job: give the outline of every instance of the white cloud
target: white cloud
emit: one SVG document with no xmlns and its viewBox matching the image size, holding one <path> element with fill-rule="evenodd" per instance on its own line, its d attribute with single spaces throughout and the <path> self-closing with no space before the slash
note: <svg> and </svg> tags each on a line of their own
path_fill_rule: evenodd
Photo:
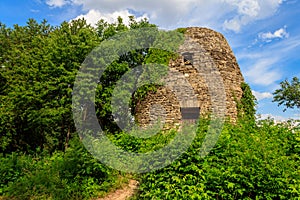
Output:
<svg viewBox="0 0 300 200">
<path fill-rule="evenodd" d="M 140 13 L 147 13 L 152 22 L 165 27 L 169 25 L 173 25 L 177 24 L 180 20 L 181 16 L 185 16 L 190 10 L 193 6 L 191 4 L 192 2 L 196 2 L 196 0 L 178 0 L 168 1 L 164 0 L 158 1 L 157 0 L 151 1 L 129 0 L 114 2 L 116 1 L 97 0 L 99 1 L 89 0 L 84 1 L 80 0 L 77 0 L 73 3 L 83 5 L 83 8 L 88 11 L 92 9 L 97 11 L 104 15 L 108 15 L 109 13 L 122 12 L 130 10 Z"/>
<path fill-rule="evenodd" d="M 281 0 L 266 0 L 262 1 L 258 0 L 224 0 L 225 2 L 229 4 L 235 9 L 235 13 L 233 17 L 224 21 L 223 28 L 226 30 L 232 30 L 236 32 L 240 31 L 242 27 L 254 21 L 266 18 L 272 16 L 276 11 L 283 1 Z"/>
<path fill-rule="evenodd" d="M 232 19 L 228 20 L 225 20 L 223 24 L 223 29 L 228 30 L 229 30 L 233 31 L 237 33 L 241 31 L 242 27 L 245 26 L 252 21 L 251 17 L 247 16 L 240 16 L 238 15 Z"/>
<path fill-rule="evenodd" d="M 225 21 L 223 25 L 224 28 L 230 30 L 237 32 L 239 32 L 241 28 L 242 24 L 240 20 L 236 17 L 236 18 L 229 20 L 225 20 Z"/>
<path fill-rule="evenodd" d="M 256 116 L 258 119 L 259 120 L 269 119 L 273 119 L 275 123 L 283 123 L 291 120 L 298 120 L 296 121 L 292 122 L 292 127 L 298 126 L 300 125 L 299 121 L 297 121 L 299 120 L 299 116 L 295 115 L 287 116 L 283 116 L 274 114 L 270 114 L 270 113 L 268 114 L 259 114 Z"/>
<path fill-rule="evenodd" d="M 243 15 L 245 15 L 253 17 L 257 16 L 259 14 L 260 8 L 259 2 L 255 0 L 223 0 L 227 3 L 231 5 L 237 9 L 238 14 Z"/>
<path fill-rule="evenodd" d="M 132 0 L 113 1 L 103 0 L 48 0 L 49 4 L 53 6 L 61 6 L 71 1 L 73 5 L 81 5 L 86 12 L 93 10 L 93 12 L 99 12 L 103 16 L 107 15 L 110 13 L 122 12 L 130 10 L 139 13 L 146 13 L 152 23 L 158 24 L 161 28 L 170 28 L 192 26 L 207 26 L 211 28 L 218 29 L 222 28 L 238 32 L 245 26 L 251 22 L 257 20 L 272 16 L 278 8 L 282 2 L 282 0 L 214 0 L 206 1 L 208 0 L 154 0 L 150 1 Z"/>
<path fill-rule="evenodd" d="M 245 71 L 244 75 L 248 81 L 254 84 L 258 85 L 267 86 L 273 84 L 278 80 L 281 78 L 282 74 L 277 68 L 274 68 L 274 63 L 278 62 L 277 58 L 261 58 L 254 63 L 253 66 L 247 67 L 249 68 Z"/>
<path fill-rule="evenodd" d="M 62 7 L 66 5 L 72 3 L 68 0 L 46 0 L 46 4 L 52 7 Z"/>
<path fill-rule="evenodd" d="M 40 11 L 41 10 L 31 9 L 30 8 L 30 12 L 35 13 L 39 13 Z"/>
<path fill-rule="evenodd" d="M 258 20 L 266 18 L 272 16 L 276 11 L 283 1 L 281 0 L 266 0 L 262 1 L 258 0 L 223 0 L 235 8 L 236 14 L 231 19 L 227 19 L 225 20 L 223 25 L 224 29 L 231 30 L 238 32 L 241 30 L 242 26 L 244 26 L 256 20 Z"/>
<path fill-rule="evenodd" d="M 253 89 L 252 93 L 256 98 L 258 101 L 260 100 L 272 98 L 273 97 L 272 93 L 266 92 L 262 92 L 254 91 Z"/>
<path fill-rule="evenodd" d="M 289 33 L 286 30 L 286 26 L 277 30 L 272 33 L 272 32 L 261 33 L 259 34 L 259 38 L 263 40 L 269 42 L 273 40 L 271 39 L 282 38 L 280 39 L 287 38 L 289 37 Z"/>
<path fill-rule="evenodd" d="M 283 116 L 270 114 L 260 114 L 257 116 L 258 118 L 263 120 L 264 119 L 272 119 L 276 121 L 274 122 L 278 122 L 287 121 L 289 118 Z"/>
<path fill-rule="evenodd" d="M 299 74 L 299 68 L 292 66 L 288 66 L 287 62 L 298 57 L 300 46 L 300 36 L 296 35 L 293 35 L 285 40 L 281 40 L 275 43 L 270 43 L 266 45 L 260 47 L 243 49 L 236 53 L 236 56 L 239 61 L 242 71 L 246 81 L 257 86 L 261 86 L 265 87 L 262 90 L 272 90 L 277 89 L 278 85 L 277 81 L 281 80 L 283 78 Z M 265 86 L 268 86 L 267 89 Z"/>
<path fill-rule="evenodd" d="M 128 25 L 129 23 L 129 19 L 128 17 L 132 15 L 128 10 L 118 11 L 111 13 L 101 13 L 100 11 L 92 9 L 88 13 L 83 15 L 79 15 L 76 19 L 81 18 L 85 18 L 89 24 L 95 25 L 100 19 L 104 19 L 107 22 L 112 23 L 116 22 L 116 21 L 119 16 L 122 17 L 123 21 L 124 24 Z M 135 19 L 138 21 L 144 18 L 149 18 L 145 14 L 141 16 Z"/>
</svg>

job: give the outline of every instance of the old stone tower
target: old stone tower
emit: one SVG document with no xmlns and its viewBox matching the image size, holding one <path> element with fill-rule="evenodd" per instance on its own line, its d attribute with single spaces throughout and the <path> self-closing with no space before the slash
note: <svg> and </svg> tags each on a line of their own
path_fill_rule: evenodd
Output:
<svg viewBox="0 0 300 200">
<path fill-rule="evenodd" d="M 164 122 L 166 127 L 171 127 L 184 120 L 193 120 L 212 111 L 212 106 L 221 111 L 234 122 L 237 117 L 237 109 L 236 102 L 242 98 L 242 92 L 241 85 L 244 80 L 234 55 L 228 43 L 222 34 L 206 28 L 202 28 L 192 27 L 185 30 L 186 42 L 180 48 L 179 53 L 182 55 L 176 60 L 171 60 L 169 64 L 169 70 L 178 75 L 171 75 L 168 82 L 171 87 L 174 86 L 174 90 L 167 87 L 158 87 L 156 92 L 149 92 L 145 98 L 136 106 L 136 120 L 142 126 L 146 126 L 160 119 Z M 175 86 L 182 85 L 177 92 Z M 222 87 L 222 89 L 214 89 L 214 87 Z M 192 95 L 195 97 L 193 101 Z"/>
</svg>

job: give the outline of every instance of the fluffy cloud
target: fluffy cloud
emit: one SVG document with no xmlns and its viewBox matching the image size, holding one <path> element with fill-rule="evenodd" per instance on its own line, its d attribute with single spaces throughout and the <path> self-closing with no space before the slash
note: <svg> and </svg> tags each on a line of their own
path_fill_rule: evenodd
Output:
<svg viewBox="0 0 300 200">
<path fill-rule="evenodd" d="M 46 4 L 52 7 L 62 7 L 66 5 L 71 3 L 70 1 L 66 0 L 46 0 Z"/>
<path fill-rule="evenodd" d="M 287 38 L 289 37 L 289 33 L 286 30 L 286 26 L 277 30 L 272 33 L 272 32 L 261 33 L 259 34 L 259 38 L 263 40 L 263 41 L 267 41 L 268 42 L 272 41 L 272 39 L 281 38 L 281 39 L 283 38 Z"/>
<path fill-rule="evenodd" d="M 252 93 L 256 98 L 258 101 L 260 100 L 272 98 L 273 97 L 272 93 L 266 92 L 262 92 L 252 91 Z"/>
<path fill-rule="evenodd" d="M 259 4 L 258 1 L 250 0 L 241 0 L 243 1 L 237 0 L 225 0 L 228 4 L 235 8 L 236 12 L 236 14 L 234 18 L 228 20 L 228 19 L 224 22 L 223 26 L 225 29 L 232 30 L 236 32 L 239 32 L 242 26 L 248 24 L 251 20 L 251 18 L 256 18 L 259 14 L 260 9 L 261 9 Z"/>
<path fill-rule="evenodd" d="M 272 16 L 276 11 L 282 2 L 282 0 L 212 0 L 158 0 L 147 1 L 135 0 L 110 1 L 104 0 L 47 0 L 47 4 L 53 7 L 61 7 L 67 4 L 81 6 L 86 13 L 86 18 L 91 17 L 91 21 L 96 15 L 107 16 L 116 13 L 125 14 L 123 13 L 129 10 L 134 12 L 132 13 L 141 13 L 147 15 L 152 23 L 156 24 L 163 28 L 173 28 L 183 26 L 207 26 L 215 29 L 219 29 L 223 28 L 227 30 L 238 32 L 242 29 L 242 27 L 253 21 Z"/>
<path fill-rule="evenodd" d="M 294 59 L 298 57 L 300 45 L 300 35 L 292 35 L 286 39 L 276 42 L 272 43 L 268 43 L 268 45 L 262 45 L 259 43 L 260 46 L 251 47 L 246 49 L 243 49 L 236 53 L 236 56 L 238 59 L 243 72 L 243 74 L 246 79 L 251 85 L 263 86 L 265 90 L 267 85 L 267 90 L 272 90 L 278 86 L 278 81 L 283 79 L 284 77 L 293 76 L 299 75 L 298 68 L 293 66 L 289 66 L 286 62 Z"/>
<path fill-rule="evenodd" d="M 156 0 L 152 1 L 128 0 L 115 2 L 111 1 L 100 0 L 96 1 L 92 0 L 88 0 L 84 1 L 77 0 L 73 3 L 82 5 L 84 10 L 88 11 L 92 10 L 96 10 L 103 15 L 107 15 L 111 13 L 121 12 L 123 13 L 126 11 L 131 10 L 137 13 L 146 13 L 152 22 L 164 27 L 166 27 L 170 24 L 178 24 L 181 20 L 181 18 L 185 16 L 190 10 L 194 6 L 190 5 L 196 0 L 179 0 L 167 1 L 163 0 L 159 1 Z"/>
<path fill-rule="evenodd" d="M 112 23 L 116 22 L 116 21 L 119 16 L 123 18 L 124 25 L 125 24 L 129 24 L 128 16 L 134 15 L 127 10 L 119 11 L 118 11 L 111 13 L 101 13 L 100 11 L 92 9 L 88 13 L 83 15 L 79 15 L 76 19 L 81 18 L 85 18 L 89 24 L 95 25 L 100 19 L 104 19 L 106 21 L 110 23 Z M 141 16 L 136 18 L 138 20 L 145 18 L 149 18 L 145 14 Z"/>
<path fill-rule="evenodd" d="M 281 0 L 266 0 L 262 1 L 256 0 L 223 0 L 226 2 L 233 7 L 234 7 L 236 13 L 233 15 L 235 16 L 230 19 L 226 19 L 223 25 L 224 29 L 231 30 L 238 32 L 240 31 L 242 27 L 256 20 L 264 19 L 273 15 L 283 1 Z"/>
<path fill-rule="evenodd" d="M 274 122 L 279 122 L 288 121 L 286 120 L 290 119 L 283 116 L 270 114 L 260 114 L 256 117 L 259 119 L 263 119 L 261 120 L 266 119 L 272 119 L 276 121 Z"/>
<path fill-rule="evenodd" d="M 278 62 L 278 58 L 259 58 L 256 62 L 245 71 L 244 75 L 248 81 L 249 81 L 253 84 L 265 86 L 268 86 L 275 83 L 277 80 L 281 79 L 282 73 L 276 68 L 274 68 L 274 64 Z"/>
</svg>

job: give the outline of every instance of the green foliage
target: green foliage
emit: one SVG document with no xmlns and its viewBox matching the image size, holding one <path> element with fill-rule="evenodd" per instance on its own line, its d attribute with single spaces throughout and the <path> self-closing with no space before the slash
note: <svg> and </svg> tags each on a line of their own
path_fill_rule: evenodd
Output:
<svg viewBox="0 0 300 200">
<path fill-rule="evenodd" d="M 113 187 L 117 180 L 119 173 L 102 165 L 87 152 L 78 139 L 72 139 L 70 146 L 65 153 L 60 152 L 56 152 L 49 156 L 47 152 L 42 154 L 33 156 L 22 154 L 18 154 L 14 153 L 0 158 L 1 162 L 0 175 L 0 196 L 3 196 L 9 199 L 58 199 L 87 199 L 98 196 L 102 192 L 107 192 Z"/>
<path fill-rule="evenodd" d="M 241 86 L 241 88 L 243 92 L 241 100 L 237 101 L 237 103 L 238 115 L 241 120 L 250 120 L 253 124 L 255 121 L 255 113 L 256 115 L 255 105 L 257 104 L 255 96 L 252 93 L 251 89 L 247 83 L 242 83 Z"/>
<path fill-rule="evenodd" d="M 120 17 L 118 17 L 117 23 L 112 23 L 110 24 L 102 19 L 97 22 L 96 26 L 96 30 L 99 37 L 102 41 L 107 39 L 118 33 L 128 30 L 129 28 L 123 24 L 123 19 Z M 134 22 L 134 19 L 133 20 Z"/>
<path fill-rule="evenodd" d="M 185 33 L 187 29 L 185 28 L 177 28 L 176 31 L 183 34 Z"/>
<path fill-rule="evenodd" d="M 172 164 L 167 167 L 151 173 L 147 173 L 140 176 L 140 188 L 134 199 L 295 199 L 300 197 L 300 154 L 300 133 L 297 129 L 293 131 L 284 125 L 276 125 L 271 121 L 265 120 L 259 122 L 259 126 L 254 126 L 248 122 L 240 122 L 236 125 L 226 124 L 216 145 L 209 155 L 203 158 L 199 154 L 201 146 L 209 125 L 209 121 L 201 120 L 196 137 L 188 151 Z M 118 173 L 98 163 L 82 146 L 78 140 L 72 140 L 69 147 L 65 153 L 55 152 L 52 156 L 42 155 L 32 156 L 21 154 L 13 154 L 1 157 L 0 175 L 1 195 L 10 199 L 87 199 L 98 195 L 102 192 L 108 191 L 115 184 Z M 158 134 L 146 140 L 134 138 L 125 133 L 113 134 L 108 135 L 112 142 L 128 151 L 144 153 L 162 148 L 172 140 L 176 132 Z"/>
<path fill-rule="evenodd" d="M 37 148 L 46 149 L 51 152 L 58 150 L 65 150 L 75 130 L 72 113 L 72 89 L 78 70 L 88 54 L 103 41 L 116 34 L 131 29 L 142 27 L 155 27 L 145 19 L 138 22 L 131 16 L 129 27 L 123 24 L 122 18 L 118 18 L 118 22 L 110 24 L 100 19 L 96 28 L 91 27 L 85 20 L 80 19 L 69 22 L 63 22 L 59 27 L 52 27 L 45 21 L 39 24 L 33 19 L 28 20 L 27 25 L 23 26 L 16 25 L 12 28 L 7 28 L 4 24 L 0 24 L 0 103 L 0 152 L 8 153 L 15 151 L 25 151 L 31 154 Z M 111 117 L 110 99 L 114 84 L 127 70 L 143 63 L 144 58 L 143 54 L 144 50 L 137 50 L 128 53 L 112 64 L 102 78 L 102 84 L 99 84 L 96 103 L 97 114 L 104 126 Z"/>
<path fill-rule="evenodd" d="M 130 29 L 143 28 L 142 31 L 130 32 L 130 34 L 113 35 L 118 32 L 113 32 L 107 43 L 103 42 L 100 50 L 103 55 L 102 49 L 115 49 L 102 60 L 107 66 L 101 77 L 96 94 L 96 99 L 97 115 L 104 129 L 108 129 L 112 132 L 116 131 L 115 126 L 111 121 L 113 120 L 112 114 L 111 101 L 112 95 L 117 83 L 125 73 L 137 67 L 141 67 L 140 70 L 136 76 L 128 77 L 123 86 L 129 88 L 133 85 L 137 85 L 143 80 L 151 81 L 155 82 L 167 74 L 167 66 L 170 60 L 171 59 L 175 59 L 178 55 L 174 52 L 183 41 L 183 36 L 175 31 L 171 32 L 159 32 L 157 28 L 151 24 L 141 21 L 141 26 L 137 26 L 137 22 L 131 22 Z M 139 87 L 134 93 L 130 103 L 133 113 L 137 102 L 142 100 L 145 95 L 150 91 L 155 91 L 160 84 L 146 84 Z M 110 56 L 118 58 L 111 63 L 106 63 Z M 129 48 L 138 42 L 137 46 L 141 46 L 141 48 Z M 125 92 L 120 91 L 119 95 L 125 96 Z M 122 37 L 121 41 L 118 37 Z M 117 41 L 117 45 L 113 43 Z M 108 30 L 107 28 L 103 30 Z"/>
<path fill-rule="evenodd" d="M 115 23 L 110 24 L 100 19 L 95 29 L 81 19 L 63 23 L 57 27 L 52 27 L 45 21 L 38 23 L 31 18 L 26 25 L 9 28 L 0 22 L 0 195 L 2 199 L 90 199 L 109 191 L 115 186 L 120 173 L 101 164 L 90 155 L 76 136 L 72 113 L 72 90 L 76 74 L 82 63 L 91 50 L 113 36 L 132 29 L 152 27 L 158 29 L 145 19 L 138 22 L 131 16 L 129 26 L 125 26 L 121 18 Z M 291 130 L 290 126 L 276 125 L 267 120 L 254 124 L 255 100 L 248 85 L 242 84 L 243 96 L 238 106 L 240 120 L 235 125 L 226 124 L 216 145 L 207 157 L 201 157 L 199 153 L 209 126 L 209 121 L 201 120 L 196 137 L 188 151 L 171 165 L 155 172 L 143 174 L 140 178 L 141 184 L 136 199 L 300 199 L 300 193 L 300 144 L 300 136 L 299 127 Z M 157 32 L 157 38 L 149 37 L 149 43 L 154 47 L 138 49 L 126 52 L 108 66 L 97 88 L 95 105 L 101 125 L 110 128 L 109 138 L 116 145 L 127 151 L 145 153 L 160 149 L 173 140 L 177 134 L 174 130 L 167 133 L 159 133 L 147 139 L 135 138 L 124 132 L 114 132 L 112 122 L 110 99 L 117 81 L 129 70 L 141 65 L 166 64 L 177 56 L 173 51 L 183 38 L 178 34 L 171 34 L 171 39 L 169 32 Z M 275 91 L 274 101 L 289 108 L 299 107 L 299 79 L 294 78 L 291 83 L 287 81 L 281 83 L 281 88 Z M 140 87 L 132 97 L 132 107 L 150 91 L 155 91 L 159 85 L 150 84 Z M 163 68 L 148 68 L 155 79 L 165 73 Z M 171 149 L 175 155 L 181 146 Z M 147 79 L 145 71 L 141 71 L 141 77 Z M 177 29 L 177 33 L 184 33 L 186 29 Z M 115 44 L 108 42 L 107 47 Z M 145 35 L 137 35 L 143 39 Z M 122 45 L 129 45 L 125 41 Z M 186 144 L 182 140 L 180 144 Z"/>
<path fill-rule="evenodd" d="M 287 108 L 300 108 L 300 85 L 299 78 L 295 77 L 294 77 L 290 83 L 288 80 L 286 80 L 281 82 L 280 85 L 281 88 L 276 90 L 275 91 L 273 94 L 274 95 L 273 100 L 273 102 L 278 102 L 278 106 L 283 105 L 285 106 L 284 110 L 285 112 Z"/>
<path fill-rule="evenodd" d="M 132 135 L 144 134 L 148 130 L 145 130 L 141 131 L 134 131 L 137 133 L 131 133 L 131 135 L 125 132 L 123 132 L 115 134 L 109 134 L 107 135 L 114 144 L 122 148 L 127 151 L 142 153 L 144 153 L 160 149 L 166 145 L 173 139 L 175 134 L 177 134 L 176 131 L 163 132 L 159 132 L 153 136 L 149 138 L 144 139 L 131 136 Z M 154 129 L 149 129 L 148 132 L 150 133 L 156 130 Z"/>
<path fill-rule="evenodd" d="M 300 197 L 300 190 L 299 145 L 295 144 L 299 142 L 299 132 L 295 135 L 286 127 L 282 125 L 275 126 L 268 121 L 262 121 L 260 127 L 255 127 L 246 121 L 236 125 L 226 124 L 218 142 L 208 156 L 204 158 L 200 157 L 199 153 L 203 138 L 207 130 L 207 123 L 202 122 L 195 140 L 188 152 L 170 166 L 152 173 L 147 173 L 141 177 L 141 183 L 139 192 L 135 198 L 138 199 L 295 199 Z"/>
<path fill-rule="evenodd" d="M 44 21 L 40 24 L 33 20 L 29 20 L 26 26 L 22 27 L 15 25 L 14 29 L 4 29 L 1 36 L 6 40 L 1 42 L 5 49 L 4 53 L 1 56 L 0 65 L 4 66 L 1 71 L 1 76 L 4 77 L 6 85 L 0 96 L 1 101 L 0 110 L 1 127 L 0 129 L 2 145 L 1 145 L 3 152 L 8 152 L 17 150 L 28 151 L 33 151 L 38 147 L 47 149 L 53 151 L 56 149 L 64 149 L 67 144 L 68 135 L 75 130 L 72 117 L 71 102 L 72 88 L 76 74 L 87 53 L 97 44 L 99 40 L 91 27 L 83 20 L 77 20 L 70 23 L 64 22 L 59 27 L 53 28 Z"/>
<path fill-rule="evenodd" d="M 111 98 L 116 83 L 128 70 L 145 64 L 149 65 L 153 63 L 167 65 L 170 59 L 175 57 L 174 50 L 182 39 L 178 34 L 169 34 L 169 32 L 159 32 L 156 25 L 151 24 L 145 19 L 137 21 L 131 16 L 129 20 L 129 26 L 124 25 L 123 19 L 119 17 L 117 23 L 108 23 L 103 20 L 98 21 L 96 28 L 91 27 L 84 19 L 73 20 L 69 23 L 63 22 L 59 27 L 52 27 L 45 21 L 38 23 L 31 18 L 25 27 L 16 25 L 12 28 L 7 28 L 4 24 L 0 24 L 0 45 L 1 49 L 0 64 L 0 102 L 0 130 L 1 152 L 24 151 L 29 153 L 34 152 L 36 148 L 46 149 L 51 152 L 58 150 L 65 150 L 75 130 L 72 113 L 72 89 L 78 70 L 88 54 L 96 47 L 101 44 L 110 49 L 115 47 L 114 43 L 106 40 L 131 29 L 146 28 L 152 28 L 158 31 L 150 31 L 147 41 L 152 48 L 135 49 L 124 53 L 106 68 L 97 88 L 95 104 L 97 116 L 102 127 L 113 132 L 118 129 L 112 121 Z M 139 88 L 133 96 L 131 107 L 135 106 L 139 98 L 144 97 L 148 91 L 156 91 L 156 85 L 146 85 Z M 121 46 L 130 47 L 130 41 L 123 40 Z M 143 42 L 145 35 L 139 35 L 137 31 L 136 35 Z M 160 76 L 160 69 L 152 72 Z"/>
</svg>

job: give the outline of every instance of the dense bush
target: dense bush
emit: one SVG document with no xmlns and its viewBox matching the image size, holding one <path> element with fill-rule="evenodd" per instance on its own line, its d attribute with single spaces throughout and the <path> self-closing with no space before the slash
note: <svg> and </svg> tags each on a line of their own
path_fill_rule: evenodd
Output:
<svg viewBox="0 0 300 200">
<path fill-rule="evenodd" d="M 151 173 L 144 174 L 141 178 L 141 184 L 139 193 L 136 198 L 139 199 L 289 199 L 300 198 L 300 162 L 299 157 L 300 144 L 299 146 L 300 137 L 299 132 L 293 134 L 286 126 L 273 124 L 269 121 L 265 121 L 261 123 L 260 127 L 254 126 L 246 122 L 235 125 L 226 124 L 217 144 L 207 157 L 203 158 L 199 156 L 199 152 L 203 137 L 207 126 L 200 126 L 198 133 L 197 138 L 188 152 L 170 166 L 161 170 Z"/>
<path fill-rule="evenodd" d="M 0 158 L 0 196 L 4 196 L 8 199 L 20 199 L 24 200 L 29 199 L 88 199 L 94 196 L 98 196 L 102 193 L 108 192 L 111 188 L 115 186 L 119 173 L 102 165 L 88 153 L 78 140 L 73 139 L 70 146 L 65 153 L 61 152 L 54 152 L 51 156 L 47 153 L 36 155 L 29 155 L 13 153 Z"/>
<path fill-rule="evenodd" d="M 170 166 L 154 172 L 140 175 L 140 188 L 138 194 L 133 198 L 140 199 L 295 199 L 300 197 L 300 144 L 300 131 L 291 131 L 286 125 L 275 125 L 270 121 L 261 121 L 258 126 L 245 122 L 240 122 L 235 125 L 226 123 L 219 139 L 213 150 L 204 158 L 199 155 L 200 148 L 204 137 L 208 129 L 208 121 L 202 120 L 199 125 L 196 138 L 188 151 Z M 1 157 L 0 168 L 0 194 L 9 199 L 87 199 L 109 190 L 116 182 L 119 173 L 100 164 L 85 150 L 78 140 L 73 139 L 70 146 L 65 153 L 56 152 L 51 155 L 41 153 L 34 156 L 15 153 Z M 126 133 L 108 136 L 117 144 L 127 150 L 137 152 L 145 152 L 157 149 L 168 142 L 176 133 L 172 132 L 164 136 L 159 134 L 155 137 L 143 141 L 139 139 L 135 140 Z"/>
</svg>

